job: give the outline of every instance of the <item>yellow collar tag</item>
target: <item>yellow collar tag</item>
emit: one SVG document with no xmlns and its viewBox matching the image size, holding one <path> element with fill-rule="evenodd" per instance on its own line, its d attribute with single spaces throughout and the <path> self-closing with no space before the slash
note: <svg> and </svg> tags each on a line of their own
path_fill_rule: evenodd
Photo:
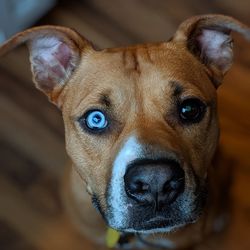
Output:
<svg viewBox="0 0 250 250">
<path fill-rule="evenodd" d="M 115 247 L 118 242 L 120 238 L 120 232 L 117 231 L 111 228 L 109 228 L 107 229 L 106 238 L 106 245 L 108 248 L 112 248 Z"/>
</svg>

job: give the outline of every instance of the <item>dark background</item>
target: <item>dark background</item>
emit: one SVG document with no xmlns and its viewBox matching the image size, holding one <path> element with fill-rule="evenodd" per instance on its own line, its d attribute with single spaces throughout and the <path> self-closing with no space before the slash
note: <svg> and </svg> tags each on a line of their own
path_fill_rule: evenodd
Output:
<svg viewBox="0 0 250 250">
<path fill-rule="evenodd" d="M 88 241 L 79 235 L 71 225 L 64 213 L 58 193 L 60 181 L 63 171 L 63 167 L 68 162 L 64 147 L 64 130 L 60 113 L 32 84 L 27 51 L 25 47 L 20 47 L 0 60 L 0 250 L 39 249 L 43 250 L 96 249 Z M 233 16 L 250 26 L 250 1 L 221 0 L 201 1 L 195 0 L 187 1 L 165 0 L 96 0 L 61 1 L 45 16 L 34 25 L 53 24 L 73 27 L 100 48 L 127 45 L 136 43 L 160 41 L 166 40 L 171 37 L 180 22 L 193 15 L 207 13 L 219 13 Z M 218 243 L 211 242 L 209 246 L 203 246 L 198 249 L 229 250 L 250 250 L 250 244 L 250 43 L 245 42 L 241 37 L 235 36 L 236 52 L 235 63 L 219 90 L 219 107 L 222 132 L 221 137 L 221 142 L 226 153 L 229 157 L 234 159 L 236 172 L 232 193 L 234 200 L 233 217 L 229 228 Z"/>
</svg>

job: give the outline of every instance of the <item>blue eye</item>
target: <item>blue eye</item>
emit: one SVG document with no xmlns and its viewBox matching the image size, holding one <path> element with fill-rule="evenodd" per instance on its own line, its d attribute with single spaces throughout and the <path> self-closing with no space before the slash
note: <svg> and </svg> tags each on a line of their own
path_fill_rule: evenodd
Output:
<svg viewBox="0 0 250 250">
<path fill-rule="evenodd" d="M 102 111 L 98 110 L 90 110 L 83 116 L 85 124 L 86 127 L 91 130 L 95 131 L 99 131 L 103 130 L 108 126 L 108 122 L 106 117 L 104 113 Z"/>
</svg>

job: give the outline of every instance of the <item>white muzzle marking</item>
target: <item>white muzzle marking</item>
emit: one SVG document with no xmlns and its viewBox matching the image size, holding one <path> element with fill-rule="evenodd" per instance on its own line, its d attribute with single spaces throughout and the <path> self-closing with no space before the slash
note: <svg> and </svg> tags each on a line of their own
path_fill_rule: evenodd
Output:
<svg viewBox="0 0 250 250">
<path fill-rule="evenodd" d="M 126 219 L 128 215 L 128 211 L 132 204 L 129 204 L 126 199 L 126 194 L 124 186 L 124 176 L 126 172 L 128 164 L 135 160 L 139 158 L 142 151 L 142 145 L 138 141 L 135 136 L 131 136 L 124 144 L 117 156 L 114 162 L 113 167 L 111 179 L 110 192 L 109 204 L 110 208 L 110 212 L 111 218 L 108 218 L 110 226 L 117 228 L 124 228 L 126 225 Z"/>
</svg>

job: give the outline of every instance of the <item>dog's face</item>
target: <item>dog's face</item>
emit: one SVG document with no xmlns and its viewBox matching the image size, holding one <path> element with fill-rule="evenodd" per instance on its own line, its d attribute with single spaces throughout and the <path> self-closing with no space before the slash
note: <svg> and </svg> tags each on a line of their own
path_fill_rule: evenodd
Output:
<svg viewBox="0 0 250 250">
<path fill-rule="evenodd" d="M 85 183 L 94 203 L 110 226 L 121 231 L 132 232 L 168 232 L 197 220 L 205 203 L 206 193 L 207 172 L 214 154 L 218 140 L 218 125 L 216 107 L 216 89 L 232 62 L 232 45 L 229 33 L 232 28 L 249 37 L 249 29 L 245 26 L 232 18 L 218 15 L 196 16 L 184 22 L 170 41 L 165 43 L 142 45 L 126 48 L 108 49 L 101 51 L 95 51 L 88 42 L 75 32 L 66 28 L 47 26 L 26 31 L 9 40 L 0 50 L 3 53 L 19 43 L 28 41 L 31 54 L 31 65 L 36 86 L 48 95 L 62 110 L 65 126 L 67 151 L 73 162 L 75 169 Z"/>
<path fill-rule="evenodd" d="M 206 74 L 202 65 L 189 53 L 184 50 L 181 54 L 182 47 L 171 42 L 163 44 L 128 48 L 91 53 L 87 58 L 87 63 L 82 60 L 81 70 L 72 81 L 72 85 L 64 93 L 63 115 L 65 123 L 67 150 L 71 156 L 77 170 L 87 183 L 88 189 L 110 226 L 123 231 L 165 231 L 194 221 L 200 213 L 205 197 L 207 170 L 216 147 L 218 136 L 218 129 L 216 111 L 216 93 L 213 85 Z"/>
</svg>

